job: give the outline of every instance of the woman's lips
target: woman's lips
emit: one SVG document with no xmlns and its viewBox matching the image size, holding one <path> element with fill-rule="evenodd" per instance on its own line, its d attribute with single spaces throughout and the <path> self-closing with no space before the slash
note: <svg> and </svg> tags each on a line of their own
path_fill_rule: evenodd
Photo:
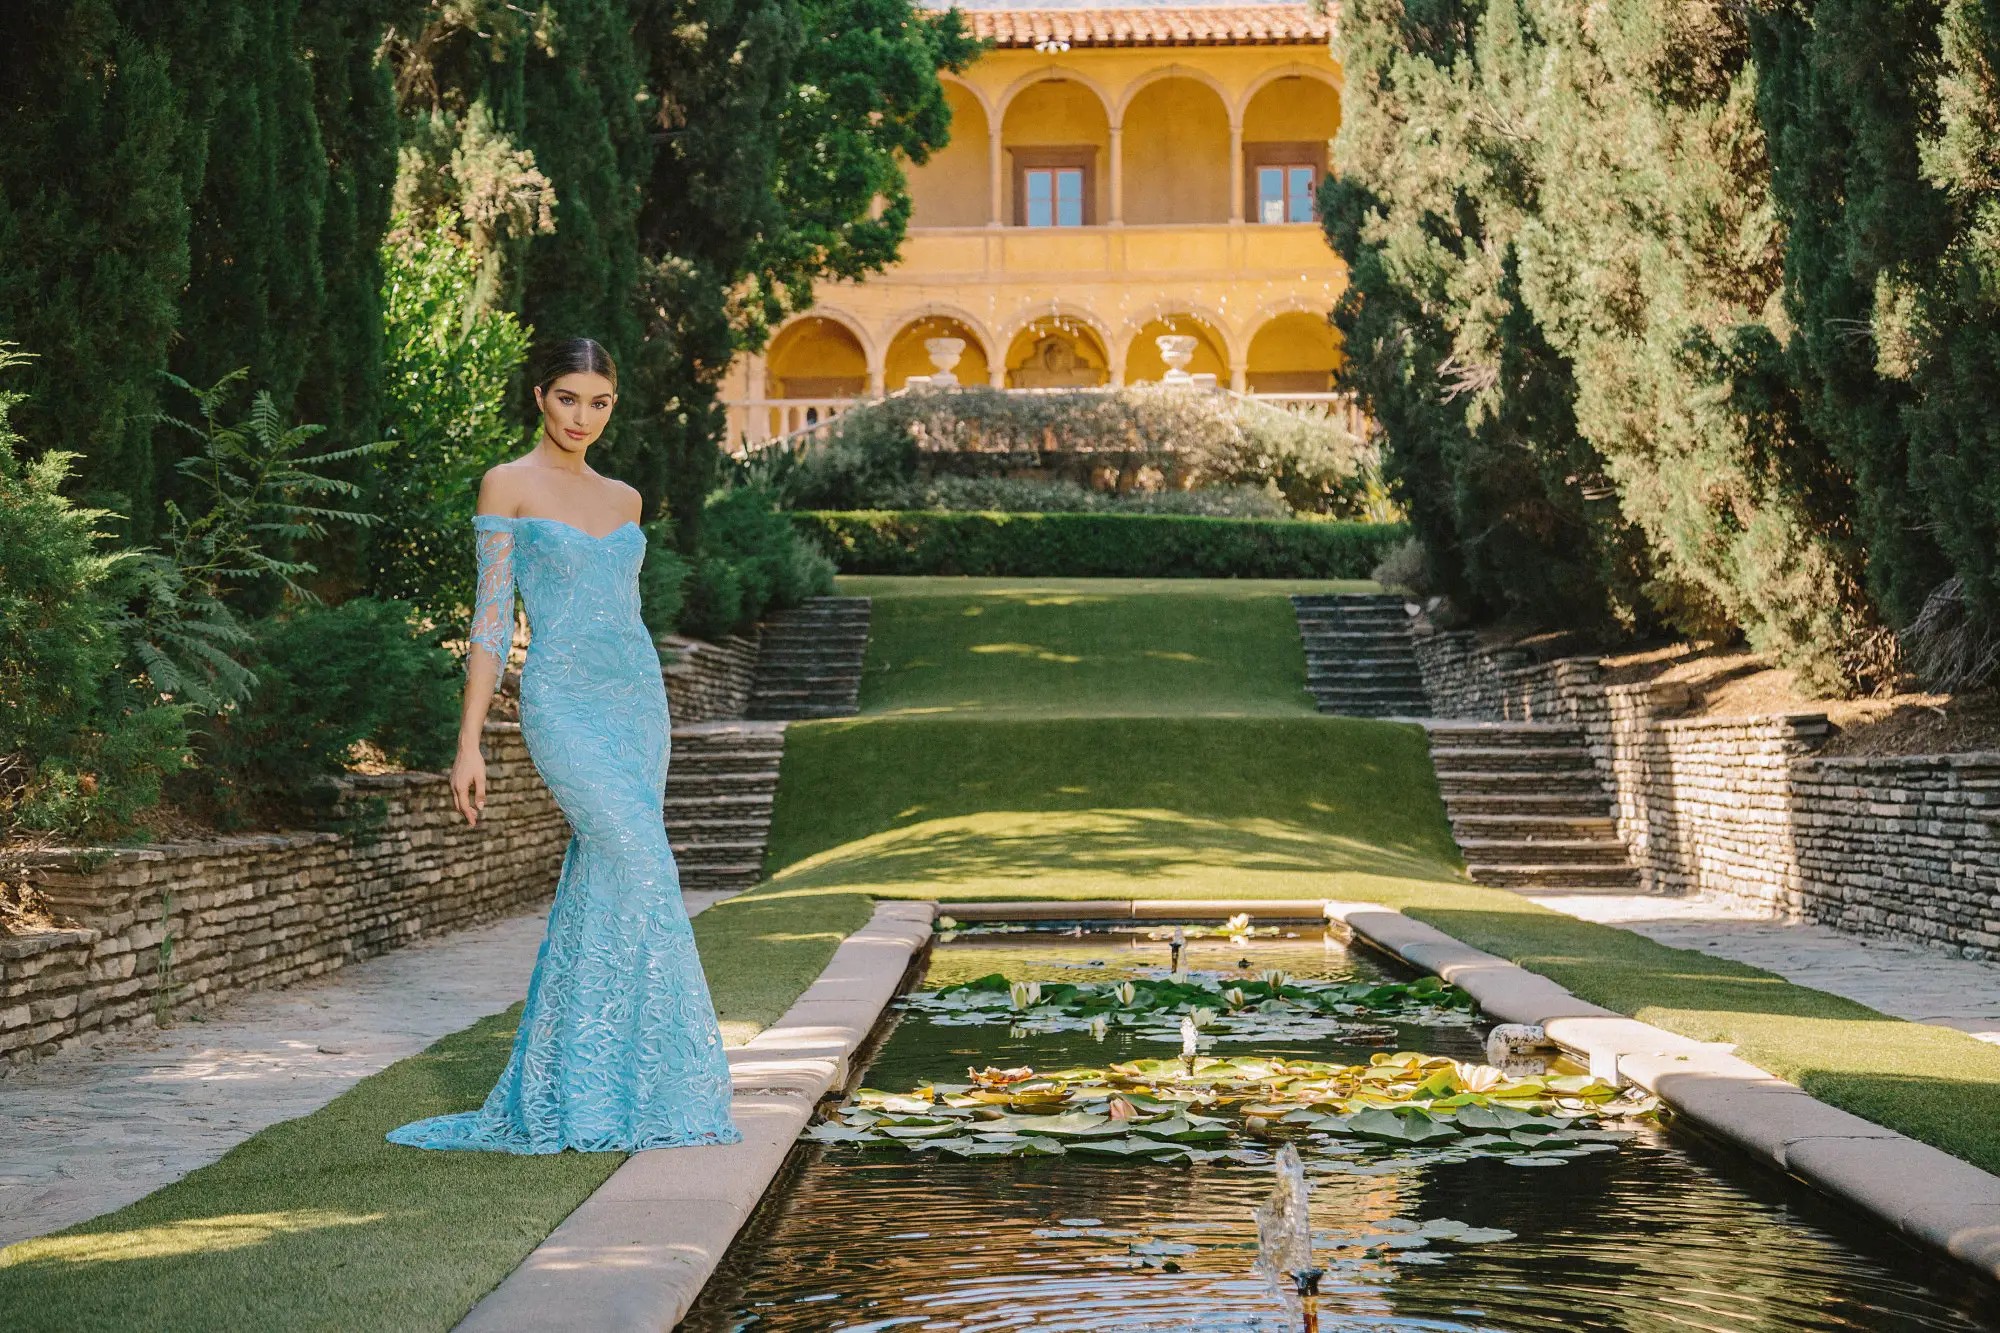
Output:
<svg viewBox="0 0 2000 1333">
<path fill-rule="evenodd" d="M 565 434 L 570 438 L 577 440 L 581 440 L 587 438 L 587 432 L 583 431 L 565 429 Z"/>
</svg>

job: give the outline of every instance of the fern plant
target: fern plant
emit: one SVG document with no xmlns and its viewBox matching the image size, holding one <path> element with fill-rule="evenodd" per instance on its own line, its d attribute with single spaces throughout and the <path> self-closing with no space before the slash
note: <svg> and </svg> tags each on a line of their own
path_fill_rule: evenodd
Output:
<svg viewBox="0 0 2000 1333">
<path fill-rule="evenodd" d="M 320 471 L 323 466 L 382 450 L 386 441 L 308 453 L 308 445 L 325 427 L 290 423 L 267 390 L 256 393 L 240 422 L 225 421 L 227 405 L 247 372 L 239 369 L 209 388 L 198 388 L 173 375 L 166 377 L 196 401 L 195 423 L 162 415 L 162 422 L 194 435 L 200 447 L 176 465 L 192 488 L 188 508 L 169 500 L 165 506 L 168 523 L 159 548 L 136 551 L 124 566 L 131 598 L 122 628 L 153 689 L 205 712 L 214 713 L 246 699 L 257 680 L 240 656 L 252 639 L 229 599 L 261 581 L 274 579 L 291 599 L 311 603 L 319 599 L 299 578 L 316 572 L 314 565 L 290 556 L 300 543 L 323 535 L 332 522 L 371 526 L 380 518 L 333 502 L 359 493 L 358 484 Z"/>
</svg>

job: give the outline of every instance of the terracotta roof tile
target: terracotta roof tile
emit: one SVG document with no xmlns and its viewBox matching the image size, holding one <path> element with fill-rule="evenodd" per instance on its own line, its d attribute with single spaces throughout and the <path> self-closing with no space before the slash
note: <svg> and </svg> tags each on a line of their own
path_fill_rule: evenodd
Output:
<svg viewBox="0 0 2000 1333">
<path fill-rule="evenodd" d="M 1334 27 L 1331 12 L 1315 15 L 1305 4 L 1240 4 L 1232 5 L 1147 8 L 1075 9 L 971 9 L 963 11 L 975 36 L 991 39 L 1000 48 L 1032 48 L 1048 43 L 1065 43 L 1070 47 L 1104 47 L 1316 44 L 1329 41 Z"/>
</svg>

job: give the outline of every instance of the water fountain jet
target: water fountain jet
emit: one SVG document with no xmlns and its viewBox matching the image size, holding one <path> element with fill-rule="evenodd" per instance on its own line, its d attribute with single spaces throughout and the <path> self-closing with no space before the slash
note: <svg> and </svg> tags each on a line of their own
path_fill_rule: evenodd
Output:
<svg viewBox="0 0 2000 1333">
<path fill-rule="evenodd" d="M 1257 1269 L 1263 1273 L 1276 1291 L 1279 1277 L 1289 1277 L 1300 1304 L 1304 1333 L 1318 1333 L 1317 1303 L 1324 1270 L 1313 1264 L 1308 1190 L 1302 1162 L 1295 1146 L 1287 1142 L 1279 1151 L 1276 1160 L 1277 1181 L 1271 1193 L 1257 1210 L 1258 1250 Z"/>
</svg>

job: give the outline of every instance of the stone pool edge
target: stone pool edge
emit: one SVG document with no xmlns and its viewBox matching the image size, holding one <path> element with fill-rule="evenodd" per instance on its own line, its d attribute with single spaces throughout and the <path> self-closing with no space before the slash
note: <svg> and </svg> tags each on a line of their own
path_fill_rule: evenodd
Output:
<svg viewBox="0 0 2000 1333">
<path fill-rule="evenodd" d="M 1739 1058 L 1728 1044 L 1697 1042 L 1584 1001 L 1553 981 L 1377 903 L 1327 901 L 1325 917 L 1374 945 L 1467 990 L 1487 1013 L 1500 1021 L 1541 1025 L 1555 1043 L 1587 1060 L 1593 1074 L 1650 1090 L 1693 1124 L 1784 1173 L 1878 1218 L 1924 1247 L 1941 1251 L 1992 1280 L 2000 1281 L 2000 1179 L 1955 1156 L 1817 1100 L 1804 1090 Z"/>
<path fill-rule="evenodd" d="M 783 1164 L 822 1097 L 845 1086 L 854 1053 L 871 1033 L 915 956 L 931 937 L 934 903 L 907 900 L 878 902 L 868 923 L 842 940 L 825 969 L 777 1021 L 728 1054 L 733 1083 L 732 1117 L 743 1133 L 742 1142 L 715 1148 L 657 1150 L 633 1154 L 457 1325 L 458 1333 L 538 1333 L 553 1328 L 591 1329 L 595 1333 L 670 1330 L 683 1318 Z"/>
</svg>

